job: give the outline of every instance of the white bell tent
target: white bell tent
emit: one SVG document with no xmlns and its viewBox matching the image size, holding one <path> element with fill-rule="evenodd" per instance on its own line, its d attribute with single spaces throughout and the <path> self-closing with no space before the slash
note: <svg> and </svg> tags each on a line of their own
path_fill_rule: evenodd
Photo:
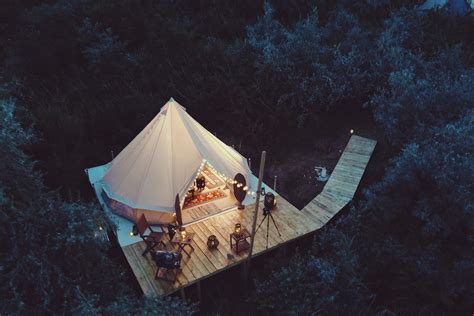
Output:
<svg viewBox="0 0 474 316">
<path fill-rule="evenodd" d="M 95 168 L 101 168 L 105 171 L 97 177 L 98 172 L 91 172 L 95 167 L 88 170 L 89 179 L 97 191 L 108 204 L 112 203 L 112 210 L 117 213 L 135 222 L 143 212 L 151 223 L 164 223 L 172 221 L 175 210 L 175 201 L 178 193 L 181 208 L 186 194 L 203 167 L 209 167 L 224 180 L 233 179 L 237 173 L 241 173 L 249 184 L 251 173 L 246 159 L 231 147 L 226 145 L 191 117 L 182 106 L 171 98 L 154 118 L 109 164 Z"/>
</svg>

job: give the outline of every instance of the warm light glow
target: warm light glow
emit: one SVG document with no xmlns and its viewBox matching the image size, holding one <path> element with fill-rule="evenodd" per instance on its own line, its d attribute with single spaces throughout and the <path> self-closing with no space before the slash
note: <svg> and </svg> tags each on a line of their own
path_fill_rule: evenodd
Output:
<svg viewBox="0 0 474 316">
<path fill-rule="evenodd" d="M 238 235 L 241 233 L 241 225 L 242 224 L 239 223 L 235 224 L 235 226 L 234 232 L 237 236 Z"/>
<path fill-rule="evenodd" d="M 180 232 L 181 234 L 182 239 L 185 239 L 186 237 L 186 231 L 184 230 Z"/>
<path fill-rule="evenodd" d="M 103 227 L 101 226 L 99 226 L 99 230 L 102 231 L 103 229 Z"/>
<path fill-rule="evenodd" d="M 133 232 L 130 232 L 129 235 L 132 236 L 134 235 Z"/>
<path fill-rule="evenodd" d="M 244 191 L 247 191 L 248 189 L 247 185 L 246 187 L 245 185 L 243 188 Z"/>
<path fill-rule="evenodd" d="M 205 165 L 208 169 L 221 178 L 226 182 L 230 184 L 235 184 L 239 183 L 235 180 L 232 180 L 232 178 L 228 177 L 223 173 L 216 170 L 206 159 L 202 159 L 201 168 L 198 169 L 199 173 L 203 170 L 204 166 Z M 197 174 L 195 180 L 199 175 L 200 174 Z"/>
<path fill-rule="evenodd" d="M 353 134 L 354 132 L 354 130 L 352 129 L 350 129 L 350 134 Z"/>
</svg>

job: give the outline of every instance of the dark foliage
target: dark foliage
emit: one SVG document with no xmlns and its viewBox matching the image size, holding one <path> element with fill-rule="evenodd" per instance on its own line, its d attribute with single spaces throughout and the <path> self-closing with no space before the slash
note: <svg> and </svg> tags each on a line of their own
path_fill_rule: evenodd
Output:
<svg viewBox="0 0 474 316">
<path fill-rule="evenodd" d="M 406 145 L 399 156 L 393 160 L 383 179 L 366 192 L 366 204 L 361 208 L 360 215 L 363 219 L 363 225 L 370 228 L 359 227 L 360 231 L 353 231 L 361 248 L 361 257 L 374 259 L 366 262 L 363 272 L 374 283 L 373 287 L 384 290 L 379 293 L 380 299 L 389 303 L 390 308 L 402 314 L 414 312 L 423 313 L 450 313 L 464 314 L 473 309 L 474 255 L 471 250 L 474 246 L 474 224 L 472 217 L 474 211 L 472 198 L 474 191 L 474 168 L 472 163 L 474 143 L 474 112 L 470 111 L 462 119 L 439 128 L 430 129 L 434 137 Z M 366 245 L 370 239 L 370 246 Z"/>
<path fill-rule="evenodd" d="M 250 157 L 261 148 L 282 156 L 288 146 L 305 142 L 315 134 L 323 116 L 341 118 L 344 114 L 372 110 L 386 172 L 366 191 L 363 198 L 343 218 L 317 236 L 312 250 L 272 265 L 270 276 L 257 278 L 252 302 L 264 313 L 325 314 L 381 313 L 422 314 L 472 313 L 473 282 L 472 157 L 474 61 L 473 16 L 454 17 L 436 12 L 423 12 L 416 9 L 417 1 L 338 1 L 320 0 L 264 1 L 38 0 L 20 1 L 10 0 L 0 2 L 0 78 L 2 82 L 0 113 L 0 313 L 151 314 L 158 308 L 164 313 L 191 313 L 194 307 L 171 300 L 139 300 L 130 292 L 123 269 L 95 235 L 99 222 L 106 223 L 96 204 L 81 201 L 78 195 L 93 200 L 82 169 L 109 161 L 110 150 L 120 151 L 172 95 L 196 118 L 230 144 L 245 143 L 241 152 Z"/>
<path fill-rule="evenodd" d="M 440 17 L 403 8 L 387 16 L 381 29 L 365 35 L 361 31 L 356 42 L 366 49 L 361 60 L 369 59 L 366 77 L 367 85 L 362 94 L 371 98 L 366 104 L 374 110 L 374 117 L 386 141 L 388 152 L 396 155 L 388 165 L 385 175 L 381 180 L 366 191 L 364 200 L 334 227 L 325 231 L 315 240 L 314 249 L 307 254 L 298 255 L 277 266 L 267 279 L 257 279 L 255 295 L 251 298 L 262 310 L 275 312 L 286 310 L 296 314 L 320 313 L 345 315 L 354 312 L 358 314 L 395 312 L 402 314 L 468 314 L 473 308 L 471 299 L 474 289 L 473 258 L 474 223 L 472 219 L 473 205 L 473 122 L 472 109 L 474 98 L 472 87 L 474 76 L 465 46 L 473 43 L 461 41 L 450 47 L 441 42 L 446 32 L 450 32 L 451 22 L 444 21 L 446 29 L 436 29 L 436 36 L 421 31 Z M 287 44 L 284 36 L 263 48 L 264 52 L 276 54 Z M 335 29 L 328 31 L 341 47 L 353 32 L 346 32 L 338 39 Z M 267 20 L 267 34 L 276 34 L 281 25 Z M 307 41 L 319 44 L 309 51 L 321 50 L 322 37 L 311 32 L 313 39 Z M 301 61 L 301 58 L 281 58 L 288 63 Z M 331 106 L 331 98 L 324 96 L 324 104 Z M 296 81 L 301 82 L 310 76 L 303 75 Z M 327 70 L 332 71 L 338 69 L 333 64 Z M 348 18 L 340 9 L 338 14 Z M 355 77 L 354 83 L 364 79 Z M 320 83 L 311 87 L 325 87 Z M 266 40 L 279 37 L 265 36 Z M 292 73 L 289 67 L 284 73 Z M 327 89 L 334 93 L 338 89 Z M 358 102 L 365 102 L 360 96 Z M 290 91 L 298 91 L 294 86 Z"/>
<path fill-rule="evenodd" d="M 257 281 L 255 293 L 250 299 L 260 311 L 272 314 L 284 311 L 297 315 L 320 314 L 334 315 L 363 314 L 369 311 L 374 298 L 363 282 L 358 271 L 360 264 L 351 239 L 341 232 L 333 231 L 324 234 L 326 248 L 314 249 L 312 254 L 297 254 L 272 266 L 269 279 Z M 328 253 L 325 257 L 320 256 L 322 252 Z"/>
<path fill-rule="evenodd" d="M 13 102 L 1 100 L 0 108 L 0 195 L 0 313 L 5 314 L 108 314 L 153 314 L 158 308 L 162 314 L 172 315 L 192 314 L 194 306 L 174 300 L 158 300 L 138 299 L 128 286 L 123 267 L 106 255 L 109 246 L 102 239 L 98 238 L 99 226 L 107 228 L 107 220 L 95 204 L 63 201 L 53 192 L 48 191 L 41 182 L 41 174 L 34 170 L 32 161 L 19 148 L 30 141 L 32 136 L 31 132 L 21 127 L 15 119 Z"/>
</svg>

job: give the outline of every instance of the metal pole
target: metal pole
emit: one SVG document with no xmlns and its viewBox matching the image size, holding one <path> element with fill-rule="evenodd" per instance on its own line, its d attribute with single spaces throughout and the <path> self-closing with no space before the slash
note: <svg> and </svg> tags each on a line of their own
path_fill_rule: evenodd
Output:
<svg viewBox="0 0 474 316">
<path fill-rule="evenodd" d="M 261 155 L 261 160 L 260 165 L 259 176 L 255 206 L 254 216 L 253 218 L 252 229 L 250 245 L 249 253 L 247 258 L 246 267 L 247 265 L 246 269 L 248 272 L 250 268 L 251 256 L 252 258 L 253 249 L 255 234 L 258 211 L 260 200 L 260 194 L 262 185 L 263 177 L 265 162 L 266 155 L 266 151 L 263 151 Z"/>
<path fill-rule="evenodd" d="M 276 191 L 277 178 L 276 174 L 274 177 L 273 189 L 276 193 Z"/>
<path fill-rule="evenodd" d="M 111 155 L 112 161 L 114 158 L 114 152 L 115 151 L 111 150 Z"/>
<path fill-rule="evenodd" d="M 249 169 L 251 169 L 251 158 L 248 158 L 248 161 Z"/>
</svg>

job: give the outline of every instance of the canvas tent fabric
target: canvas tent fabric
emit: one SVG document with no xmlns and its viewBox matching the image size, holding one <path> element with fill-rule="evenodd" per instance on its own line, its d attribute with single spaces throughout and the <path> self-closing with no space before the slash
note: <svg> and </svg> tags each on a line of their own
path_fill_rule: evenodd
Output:
<svg viewBox="0 0 474 316">
<path fill-rule="evenodd" d="M 209 164 L 218 171 L 230 178 L 241 172 L 249 182 L 251 172 L 245 158 L 233 148 L 225 144 L 191 117 L 181 105 L 171 98 L 161 109 L 155 117 L 110 163 L 104 166 L 106 170 L 102 178 L 98 179 L 90 179 L 94 186 L 100 186 L 110 200 L 122 204 L 121 210 L 129 210 L 121 216 L 134 218 L 138 211 L 147 213 L 156 212 L 155 217 L 169 220 L 170 216 L 175 210 L 175 199 L 177 193 L 183 199 L 203 164 Z"/>
</svg>

